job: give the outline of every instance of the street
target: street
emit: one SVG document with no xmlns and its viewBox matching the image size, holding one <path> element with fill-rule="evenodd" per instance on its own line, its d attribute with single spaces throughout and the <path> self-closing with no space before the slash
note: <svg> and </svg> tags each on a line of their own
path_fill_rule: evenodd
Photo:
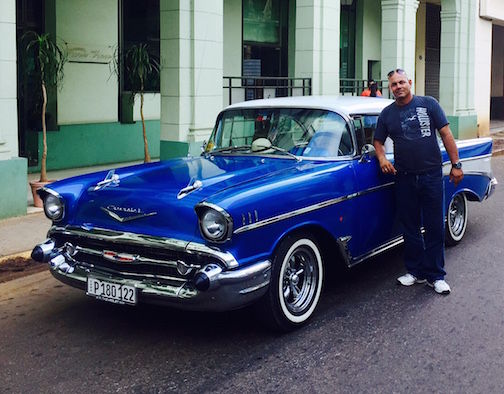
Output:
<svg viewBox="0 0 504 394">
<path fill-rule="evenodd" d="M 61 284 L 46 271 L 0 285 L 0 392 L 75 392 L 187 392 L 370 393 L 438 392 L 449 393 L 501 393 L 504 387 L 504 204 L 504 155 L 492 159 L 494 174 L 500 182 L 493 196 L 483 203 L 469 202 L 469 221 L 466 235 L 460 245 L 446 250 L 447 281 L 453 287 L 451 296 L 439 296 L 428 286 L 416 285 L 408 288 L 396 286 L 396 277 L 403 273 L 400 247 L 346 272 L 327 279 L 320 307 L 309 324 L 298 331 L 282 335 L 272 333 L 258 322 L 250 309 L 221 314 L 186 312 L 146 305 L 135 307 L 121 306 L 93 300 L 80 291 Z"/>
</svg>

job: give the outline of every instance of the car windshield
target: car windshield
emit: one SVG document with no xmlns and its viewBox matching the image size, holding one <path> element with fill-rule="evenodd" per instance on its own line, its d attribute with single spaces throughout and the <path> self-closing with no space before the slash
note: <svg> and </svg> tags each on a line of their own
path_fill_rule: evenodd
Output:
<svg viewBox="0 0 504 394">
<path fill-rule="evenodd" d="M 326 110 L 294 108 L 252 108 L 248 109 L 235 109 L 224 111 L 219 117 L 210 139 L 204 152 L 215 154 L 252 154 L 293 155 L 305 157 L 333 157 L 349 155 L 353 153 L 353 148 L 351 136 L 347 123 L 339 114 Z"/>
</svg>

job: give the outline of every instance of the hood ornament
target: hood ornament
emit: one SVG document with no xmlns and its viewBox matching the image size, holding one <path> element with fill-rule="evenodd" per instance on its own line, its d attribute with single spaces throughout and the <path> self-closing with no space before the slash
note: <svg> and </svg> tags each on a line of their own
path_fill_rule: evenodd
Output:
<svg viewBox="0 0 504 394">
<path fill-rule="evenodd" d="M 177 199 L 181 199 L 183 198 L 192 192 L 202 187 L 203 183 L 199 180 L 195 180 L 193 183 L 193 179 L 191 179 L 188 186 L 185 187 L 180 190 L 177 196 Z"/>
<path fill-rule="evenodd" d="M 157 212 L 153 212 L 147 213 L 144 212 L 139 208 L 121 207 L 113 205 L 110 205 L 106 207 L 100 207 L 104 212 L 114 219 L 122 223 L 146 217 L 153 216 L 157 214 Z"/>
<path fill-rule="evenodd" d="M 89 190 L 92 191 L 97 191 L 105 188 L 106 187 L 115 187 L 119 185 L 120 181 L 119 175 L 115 174 L 115 170 L 113 169 L 109 171 L 104 179 L 96 184 L 94 187 L 90 187 Z"/>
</svg>

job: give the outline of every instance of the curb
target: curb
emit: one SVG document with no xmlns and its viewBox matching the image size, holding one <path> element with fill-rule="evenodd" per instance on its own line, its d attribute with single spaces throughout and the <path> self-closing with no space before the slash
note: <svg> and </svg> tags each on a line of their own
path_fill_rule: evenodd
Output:
<svg viewBox="0 0 504 394">
<path fill-rule="evenodd" d="M 492 152 L 492 157 L 500 156 L 504 155 L 504 149 L 500 150 L 497 150 Z"/>
<path fill-rule="evenodd" d="M 8 260 L 20 257 L 23 258 L 30 258 L 31 256 L 31 251 L 29 250 L 27 251 L 21 252 L 5 256 L 0 257 L 0 265 L 7 261 Z"/>
</svg>

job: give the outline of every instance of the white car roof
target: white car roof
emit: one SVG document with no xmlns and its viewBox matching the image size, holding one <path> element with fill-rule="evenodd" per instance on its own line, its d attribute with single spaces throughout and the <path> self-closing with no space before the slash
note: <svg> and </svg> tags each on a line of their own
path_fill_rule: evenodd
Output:
<svg viewBox="0 0 504 394">
<path fill-rule="evenodd" d="M 387 106 L 393 102 L 393 100 L 381 98 L 354 96 L 295 96 L 291 97 L 273 98 L 266 99 L 245 101 L 228 106 L 226 110 L 230 109 L 261 108 L 303 108 L 324 109 L 348 115 L 355 114 L 378 114 Z"/>
</svg>

